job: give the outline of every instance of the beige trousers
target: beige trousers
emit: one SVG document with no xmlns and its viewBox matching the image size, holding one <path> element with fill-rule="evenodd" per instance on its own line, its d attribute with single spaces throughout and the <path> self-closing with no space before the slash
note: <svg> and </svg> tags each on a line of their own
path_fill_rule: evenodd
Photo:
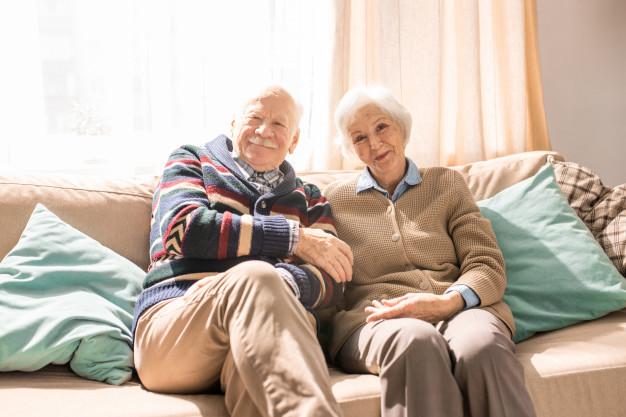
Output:
<svg viewBox="0 0 626 417">
<path fill-rule="evenodd" d="M 226 408 L 233 417 L 278 416 L 342 416 L 341 411 L 332 394 L 327 365 L 305 310 L 293 295 L 271 265 L 263 262 L 249 261 L 238 265 L 225 272 L 210 278 L 206 285 L 198 288 L 192 286 L 184 296 L 162 302 L 152 307 L 142 315 L 137 325 L 135 340 L 135 366 L 143 385 L 149 390 L 167 393 L 196 393 L 224 391 Z"/>
<path fill-rule="evenodd" d="M 468 309 L 435 326 L 417 319 L 401 318 L 368 323 L 353 334 L 339 352 L 336 360 L 342 368 L 350 372 L 368 372 L 380 375 L 382 389 L 381 400 L 381 417 L 535 417 L 534 407 L 524 384 L 523 369 L 514 354 L 514 346 L 507 326 L 491 313 L 480 309 Z"/>
</svg>

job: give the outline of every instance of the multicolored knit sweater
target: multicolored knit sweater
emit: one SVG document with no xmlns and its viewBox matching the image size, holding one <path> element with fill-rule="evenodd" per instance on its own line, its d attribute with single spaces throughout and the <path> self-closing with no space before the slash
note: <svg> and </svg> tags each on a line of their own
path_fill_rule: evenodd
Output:
<svg viewBox="0 0 626 417">
<path fill-rule="evenodd" d="M 311 265 L 298 265 L 282 260 L 288 256 L 290 229 L 287 219 L 299 222 L 302 227 L 319 228 L 336 235 L 334 224 L 330 214 L 330 206 L 315 185 L 305 184 L 298 178 L 290 164 L 285 161 L 279 168 L 285 175 L 283 181 L 271 192 L 261 195 L 255 186 L 245 179 L 232 157 L 232 143 L 226 136 L 220 136 L 202 147 L 189 145 L 178 148 L 171 154 L 153 197 L 150 249 L 151 264 L 144 282 L 144 288 L 136 304 L 133 328 L 143 312 L 160 301 L 180 296 L 196 281 L 192 279 L 177 280 L 176 277 L 201 272 L 222 272 L 246 260 L 262 260 L 289 271 L 297 286 L 301 303 L 309 310 L 333 306 L 341 299 L 342 287 L 323 271 Z"/>
</svg>

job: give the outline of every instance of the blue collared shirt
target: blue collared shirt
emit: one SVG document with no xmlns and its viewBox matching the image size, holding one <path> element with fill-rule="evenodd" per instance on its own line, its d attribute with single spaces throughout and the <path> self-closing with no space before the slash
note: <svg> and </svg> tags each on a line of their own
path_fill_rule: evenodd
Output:
<svg viewBox="0 0 626 417">
<path fill-rule="evenodd" d="M 411 186 L 419 184 L 422 180 L 416 165 L 412 160 L 406 158 L 408 166 L 405 175 L 396 187 L 391 198 L 392 202 L 396 202 L 403 193 Z M 389 198 L 388 191 L 381 187 L 371 174 L 367 166 L 357 180 L 356 191 L 358 193 L 373 188 Z"/>
<path fill-rule="evenodd" d="M 412 160 L 406 157 L 407 167 L 406 174 L 398 184 L 395 189 L 390 201 L 394 203 L 411 187 L 421 183 L 422 179 L 417 166 Z M 357 180 L 356 189 L 357 194 L 372 188 L 389 198 L 389 194 L 375 179 L 371 174 L 367 166 Z M 480 304 L 480 300 L 476 293 L 469 287 L 463 284 L 455 284 L 446 289 L 445 294 L 455 290 L 462 296 L 465 303 L 465 310 L 474 307 Z"/>
</svg>

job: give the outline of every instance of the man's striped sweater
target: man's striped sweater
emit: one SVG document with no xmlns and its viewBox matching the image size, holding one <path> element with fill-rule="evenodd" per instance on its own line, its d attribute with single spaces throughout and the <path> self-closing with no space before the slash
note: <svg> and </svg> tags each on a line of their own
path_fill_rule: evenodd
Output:
<svg viewBox="0 0 626 417">
<path fill-rule="evenodd" d="M 150 238 L 150 266 L 144 282 L 144 288 L 136 304 L 133 328 L 143 312 L 160 301 L 183 295 L 196 280 L 176 280 L 177 276 L 203 272 L 222 272 L 246 260 L 262 260 L 289 271 L 297 287 L 301 303 L 308 309 L 319 309 L 336 305 L 342 294 L 342 287 L 323 271 L 311 265 L 298 265 L 283 261 L 288 255 L 290 235 L 289 219 L 298 222 L 303 227 L 319 228 L 336 235 L 329 204 L 315 185 L 303 183 L 296 175 L 290 164 L 285 161 L 279 166 L 285 178 L 272 192 L 261 195 L 255 186 L 245 179 L 232 157 L 232 143 L 226 136 L 220 136 L 202 147 L 190 145 L 181 146 L 171 154 L 154 194 Z"/>
</svg>

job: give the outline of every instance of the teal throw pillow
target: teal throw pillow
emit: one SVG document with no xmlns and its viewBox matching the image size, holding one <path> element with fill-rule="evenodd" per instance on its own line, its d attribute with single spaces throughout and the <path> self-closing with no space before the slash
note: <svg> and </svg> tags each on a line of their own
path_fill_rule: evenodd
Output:
<svg viewBox="0 0 626 417">
<path fill-rule="evenodd" d="M 521 341 L 538 332 L 558 329 L 581 321 L 595 319 L 616 310 L 626 307 L 626 283 L 588 229 L 568 204 L 555 180 L 553 168 L 547 163 L 536 175 L 506 189 L 491 198 L 478 202 L 482 214 L 490 220 L 504 256 L 508 281 L 504 299 L 512 310 L 516 325 L 515 342 Z"/>
<path fill-rule="evenodd" d="M 17 244 L 0 263 L 0 371 L 34 371 L 50 364 L 68 364 L 74 372 L 83 377 L 112 384 L 122 384 L 131 378 L 133 364 L 131 326 L 134 306 L 145 274 L 139 267 L 62 221 L 42 205 L 36 206 Z"/>
</svg>

